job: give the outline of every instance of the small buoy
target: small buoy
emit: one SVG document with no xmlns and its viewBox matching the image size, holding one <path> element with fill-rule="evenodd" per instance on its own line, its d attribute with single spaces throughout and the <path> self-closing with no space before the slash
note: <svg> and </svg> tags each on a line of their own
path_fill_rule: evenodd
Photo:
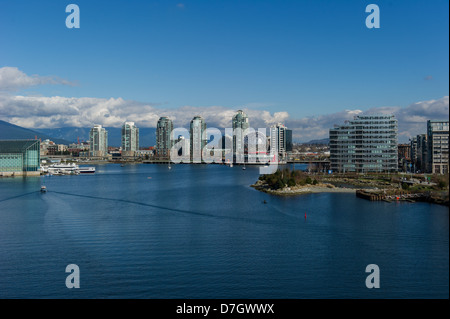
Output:
<svg viewBox="0 0 450 319">
<path fill-rule="evenodd" d="M 305 220 L 307 218 L 306 211 L 305 213 Z"/>
</svg>

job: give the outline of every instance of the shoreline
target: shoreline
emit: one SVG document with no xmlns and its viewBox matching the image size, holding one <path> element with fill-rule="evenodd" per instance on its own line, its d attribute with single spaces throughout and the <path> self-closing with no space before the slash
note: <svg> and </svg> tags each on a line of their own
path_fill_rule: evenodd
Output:
<svg viewBox="0 0 450 319">
<path fill-rule="evenodd" d="M 272 195 L 283 196 L 293 196 L 305 194 L 320 193 L 351 193 L 356 194 L 357 188 L 347 188 L 337 187 L 331 184 L 323 184 L 299 186 L 287 187 L 280 189 L 275 190 L 268 188 L 266 183 L 258 180 L 255 184 L 249 186 L 255 189 Z"/>
<path fill-rule="evenodd" d="M 269 188 L 266 182 L 258 180 L 256 183 L 249 186 L 259 191 L 272 195 L 285 197 L 303 195 L 317 193 L 350 193 L 355 194 L 355 196 L 361 197 L 371 201 L 382 201 L 391 202 L 395 201 L 422 202 L 427 202 L 431 204 L 435 204 L 449 206 L 448 199 L 443 199 L 438 196 L 430 196 L 411 199 L 400 195 L 394 195 L 400 197 L 395 200 L 389 200 L 381 198 L 373 199 L 358 195 L 358 193 L 367 193 L 375 196 L 380 195 L 380 189 L 376 190 L 369 188 L 348 188 L 338 187 L 332 184 L 324 184 L 297 186 L 274 190 Z"/>
</svg>

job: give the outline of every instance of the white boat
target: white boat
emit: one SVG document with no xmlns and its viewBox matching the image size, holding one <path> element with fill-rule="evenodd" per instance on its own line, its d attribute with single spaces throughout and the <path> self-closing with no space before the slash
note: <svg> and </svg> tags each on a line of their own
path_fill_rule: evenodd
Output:
<svg viewBox="0 0 450 319">
<path fill-rule="evenodd" d="M 41 191 L 43 193 L 47 192 L 46 186 L 41 186 L 40 192 Z"/>
<path fill-rule="evenodd" d="M 74 164 L 75 163 L 72 163 L 68 164 L 54 164 L 47 167 L 48 174 L 49 173 L 54 175 L 63 174 L 77 174 L 79 169 L 78 165 Z"/>
<path fill-rule="evenodd" d="M 95 173 L 95 167 L 80 167 L 74 163 L 69 163 L 71 164 L 54 164 L 44 168 L 42 168 L 42 172 L 46 172 L 52 175 L 70 175 L 87 174 L 91 174 Z"/>
</svg>

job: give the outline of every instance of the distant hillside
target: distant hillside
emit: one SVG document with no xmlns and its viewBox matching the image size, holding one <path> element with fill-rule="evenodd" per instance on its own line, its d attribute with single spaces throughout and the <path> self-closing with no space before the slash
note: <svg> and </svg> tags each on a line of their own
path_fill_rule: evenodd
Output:
<svg viewBox="0 0 450 319">
<path fill-rule="evenodd" d="M 89 132 L 90 128 L 89 128 L 68 127 L 66 128 L 42 129 L 32 129 L 43 134 L 45 134 L 53 137 L 59 139 L 67 140 L 71 143 L 76 143 L 79 136 L 80 141 L 88 141 L 89 137 Z"/>
<path fill-rule="evenodd" d="M 65 128 L 41 129 L 35 129 L 35 130 L 47 135 L 53 136 L 53 137 L 66 140 L 72 143 L 76 142 L 79 137 L 80 142 L 89 140 L 89 134 L 90 128 L 67 127 Z M 154 146 L 156 143 L 156 128 L 139 128 L 140 132 L 139 136 L 140 140 L 140 146 L 145 147 Z M 105 129 L 108 131 L 108 146 L 121 146 L 121 128 L 106 127 Z"/>
<path fill-rule="evenodd" d="M 25 128 L 0 120 L 0 139 L 8 140 L 15 139 L 35 139 L 35 137 L 42 140 L 49 139 L 53 141 L 58 144 L 66 144 L 70 143 L 67 140 L 55 138 L 49 135 L 29 129 Z"/>
<path fill-rule="evenodd" d="M 328 146 L 329 142 L 329 138 L 323 138 L 325 139 L 316 140 L 312 140 L 308 142 L 304 143 L 300 143 L 303 144 L 327 144 Z"/>
</svg>

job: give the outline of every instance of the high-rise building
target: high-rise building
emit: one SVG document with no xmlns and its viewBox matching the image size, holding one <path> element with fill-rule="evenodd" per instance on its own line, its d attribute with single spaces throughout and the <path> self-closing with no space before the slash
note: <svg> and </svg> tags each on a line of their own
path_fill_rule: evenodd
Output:
<svg viewBox="0 0 450 319">
<path fill-rule="evenodd" d="M 129 156 L 134 156 L 134 153 L 139 150 L 139 128 L 136 127 L 134 122 L 125 122 L 122 127 L 121 135 L 122 137 L 122 155 Z"/>
<path fill-rule="evenodd" d="M 204 133 L 206 130 L 206 124 L 204 120 L 201 116 L 197 115 L 191 120 L 190 125 L 190 158 L 191 162 L 198 163 L 202 162 L 202 151 L 207 143 L 207 139 Z"/>
<path fill-rule="evenodd" d="M 157 123 L 156 134 L 156 156 L 161 159 L 170 159 L 170 151 L 173 145 L 174 145 L 174 141 L 170 138 L 173 130 L 173 124 L 172 120 L 164 116 L 159 119 Z"/>
<path fill-rule="evenodd" d="M 281 159 L 286 159 L 286 152 L 292 150 L 292 131 L 287 129 L 283 124 L 279 123 L 270 127 L 270 144 L 271 154 L 276 154 L 277 151 Z"/>
<path fill-rule="evenodd" d="M 185 138 L 184 136 L 180 135 L 175 142 L 177 144 L 177 148 L 175 149 L 177 153 L 176 154 L 180 162 L 184 162 L 188 163 L 190 160 L 190 140 Z"/>
<path fill-rule="evenodd" d="M 449 127 L 449 121 L 442 121 L 428 120 L 427 125 L 428 155 L 427 153 L 428 161 L 428 165 L 427 169 L 429 173 L 446 174 L 449 172 L 448 167 L 448 150 Z"/>
<path fill-rule="evenodd" d="M 261 130 L 252 130 L 245 136 L 246 154 L 247 158 L 247 162 L 251 163 L 255 163 L 259 162 L 261 163 L 265 163 L 269 161 L 270 157 L 267 157 L 267 151 L 269 146 L 268 139 L 266 135 L 266 130 Z"/>
<path fill-rule="evenodd" d="M 337 126 L 330 130 L 330 152 L 331 170 L 339 172 L 394 172 L 398 171 L 398 149 L 397 142 L 398 130 L 397 121 L 394 115 L 383 115 L 365 115 L 355 116 L 353 120 L 347 122 L 345 125 Z"/>
<path fill-rule="evenodd" d="M 292 130 L 288 129 L 286 129 L 286 152 L 292 152 L 293 150 L 292 132 Z"/>
<path fill-rule="evenodd" d="M 245 135 L 246 131 L 249 127 L 249 120 L 247 114 L 241 110 L 238 110 L 236 114 L 232 118 L 233 142 L 233 149 L 234 161 L 242 163 L 245 159 Z"/>
<path fill-rule="evenodd" d="M 89 134 L 90 148 L 89 153 L 91 157 L 103 157 L 107 155 L 108 151 L 108 133 L 105 128 L 104 128 L 100 125 L 94 125 L 91 129 Z"/>
<path fill-rule="evenodd" d="M 416 172 L 419 171 L 423 173 L 428 171 L 428 148 L 427 135 L 425 134 L 421 134 L 416 136 L 416 143 L 417 141 L 416 150 L 416 160 L 415 164 Z"/>
<path fill-rule="evenodd" d="M 415 172 L 417 171 L 417 137 L 414 137 L 410 139 L 410 146 L 411 144 L 410 151 L 410 156 L 412 167 L 412 171 Z"/>
</svg>

